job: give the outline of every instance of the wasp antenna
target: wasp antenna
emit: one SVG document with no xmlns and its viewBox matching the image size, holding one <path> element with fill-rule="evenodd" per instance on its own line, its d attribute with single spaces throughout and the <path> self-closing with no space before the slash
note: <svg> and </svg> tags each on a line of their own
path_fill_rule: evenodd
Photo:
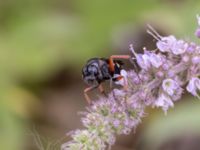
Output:
<svg viewBox="0 0 200 150">
<path fill-rule="evenodd" d="M 148 30 L 147 28 L 147 33 L 154 37 L 156 40 L 160 40 L 162 37 L 151 25 L 147 24 Z"/>
</svg>

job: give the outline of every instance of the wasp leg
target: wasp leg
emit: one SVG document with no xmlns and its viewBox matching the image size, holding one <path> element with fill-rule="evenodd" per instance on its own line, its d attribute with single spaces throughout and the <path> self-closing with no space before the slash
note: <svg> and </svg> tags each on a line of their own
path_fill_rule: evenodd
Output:
<svg viewBox="0 0 200 150">
<path fill-rule="evenodd" d="M 112 55 L 111 57 L 110 55 L 109 61 L 109 65 L 111 73 L 112 72 L 114 72 L 114 64 L 113 59 L 131 59 L 131 56 L 129 55 Z"/>
<path fill-rule="evenodd" d="M 107 96 L 103 87 L 101 83 L 98 88 L 99 88 L 100 92 L 105 96 L 107 97 Z"/>
<path fill-rule="evenodd" d="M 84 95 L 86 100 L 89 105 L 91 104 L 91 100 L 87 93 L 90 91 L 91 91 L 96 88 L 98 87 L 96 86 L 92 86 L 87 88 L 84 90 Z"/>
<path fill-rule="evenodd" d="M 128 59 L 132 57 L 129 55 L 111 55 L 110 58 L 115 59 Z"/>
</svg>

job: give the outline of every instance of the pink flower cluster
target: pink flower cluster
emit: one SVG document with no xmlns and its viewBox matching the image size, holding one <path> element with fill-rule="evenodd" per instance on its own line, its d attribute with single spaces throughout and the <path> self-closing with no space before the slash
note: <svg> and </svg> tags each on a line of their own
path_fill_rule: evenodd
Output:
<svg viewBox="0 0 200 150">
<path fill-rule="evenodd" d="M 153 51 L 144 49 L 144 53 L 140 54 L 136 53 L 132 45 L 130 45 L 130 49 L 134 55 L 133 59 L 136 60 L 138 67 L 139 65 L 138 71 L 132 70 L 125 72 L 123 71 L 128 88 L 126 89 L 115 89 L 110 93 L 108 97 L 101 97 L 97 100 L 93 102 L 92 106 L 87 107 L 87 112 L 84 112 L 84 116 L 82 119 L 83 126 L 87 129 L 74 131 L 71 135 L 73 140 L 62 145 L 62 150 L 103 150 L 115 143 L 116 134 L 129 134 L 141 122 L 141 118 L 145 116 L 145 109 L 147 106 L 154 107 L 161 107 L 166 115 L 168 109 L 174 106 L 174 102 L 181 99 L 185 87 L 188 92 L 197 97 L 200 98 L 199 92 L 200 88 L 200 46 L 194 43 L 183 40 L 177 39 L 172 35 L 164 37 L 160 35 L 150 26 L 147 32 L 153 36 L 157 41 L 156 45 L 157 49 Z M 196 33 L 197 37 L 200 37 L 200 17 L 197 16 L 199 26 Z"/>
</svg>

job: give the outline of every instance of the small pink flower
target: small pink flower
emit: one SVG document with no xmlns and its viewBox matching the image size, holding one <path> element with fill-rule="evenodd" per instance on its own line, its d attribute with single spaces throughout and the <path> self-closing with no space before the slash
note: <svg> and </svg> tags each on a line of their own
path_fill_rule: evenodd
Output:
<svg viewBox="0 0 200 150">
<path fill-rule="evenodd" d="M 113 89 L 113 94 L 114 92 L 115 96 L 122 98 L 127 94 L 122 90 L 117 89 Z"/>
<path fill-rule="evenodd" d="M 190 42 L 192 43 L 189 43 L 187 50 L 188 53 L 193 53 L 196 49 L 196 44 L 194 42 Z"/>
<path fill-rule="evenodd" d="M 200 100 L 200 97 L 198 93 L 198 92 L 200 89 L 200 79 L 196 77 L 193 77 L 189 82 L 189 83 L 186 88 L 188 92 L 189 92 L 193 95 L 198 97 Z"/>
<path fill-rule="evenodd" d="M 171 36 L 166 37 L 162 37 L 161 40 L 159 40 L 156 44 L 158 48 L 161 52 L 169 52 L 172 47 L 176 41 L 176 38 L 175 37 L 171 35 Z"/>
<path fill-rule="evenodd" d="M 163 63 L 163 59 L 161 55 L 153 53 L 154 52 L 146 52 L 148 55 L 148 59 L 152 66 L 156 68 L 159 68 Z"/>
<path fill-rule="evenodd" d="M 189 63 L 190 57 L 188 55 L 184 55 L 182 58 L 183 61 L 187 63 L 188 61 Z"/>
<path fill-rule="evenodd" d="M 170 97 L 165 94 L 161 93 L 163 94 L 159 95 L 158 99 L 155 101 L 155 106 L 158 107 L 162 107 L 162 108 L 166 115 L 168 109 L 170 108 L 168 107 L 173 107 L 174 105 L 174 104 L 170 98 Z"/>
<path fill-rule="evenodd" d="M 131 51 L 135 56 L 137 63 L 142 69 L 147 70 L 151 67 L 151 63 L 150 63 L 148 54 L 137 54 L 134 49 L 132 44 L 129 45 Z"/>
<path fill-rule="evenodd" d="M 200 62 L 200 56 L 194 56 L 192 59 L 192 63 L 195 64 L 199 64 Z"/>
<path fill-rule="evenodd" d="M 162 84 L 162 87 L 165 92 L 171 96 L 174 95 L 176 89 L 179 87 L 177 83 L 175 83 L 177 82 L 171 79 L 165 79 Z"/>
<path fill-rule="evenodd" d="M 171 49 L 172 51 L 175 55 L 179 55 L 185 53 L 186 50 L 188 46 L 189 45 L 182 40 L 178 40 L 178 41 L 174 43 Z"/>
<path fill-rule="evenodd" d="M 157 77 L 160 78 L 164 77 L 164 73 L 162 71 L 158 71 L 156 74 Z"/>
<path fill-rule="evenodd" d="M 116 119 L 113 121 L 113 126 L 117 128 L 119 127 L 120 123 L 120 121 Z"/>
<path fill-rule="evenodd" d="M 137 62 L 140 67 L 146 70 L 148 70 L 151 66 L 151 64 L 149 60 L 149 56 L 146 54 L 137 54 L 136 57 Z"/>
</svg>

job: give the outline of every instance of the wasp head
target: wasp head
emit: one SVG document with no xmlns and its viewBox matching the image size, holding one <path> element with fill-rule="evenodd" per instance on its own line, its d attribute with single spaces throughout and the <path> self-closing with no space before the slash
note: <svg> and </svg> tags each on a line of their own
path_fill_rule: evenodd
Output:
<svg viewBox="0 0 200 150">
<path fill-rule="evenodd" d="M 86 83 L 86 84 L 94 86 L 99 84 L 98 78 L 99 74 L 99 65 L 98 60 L 94 59 L 90 59 L 92 60 L 89 60 L 87 64 L 83 67 L 82 71 L 82 75 L 84 80 Z"/>
</svg>

